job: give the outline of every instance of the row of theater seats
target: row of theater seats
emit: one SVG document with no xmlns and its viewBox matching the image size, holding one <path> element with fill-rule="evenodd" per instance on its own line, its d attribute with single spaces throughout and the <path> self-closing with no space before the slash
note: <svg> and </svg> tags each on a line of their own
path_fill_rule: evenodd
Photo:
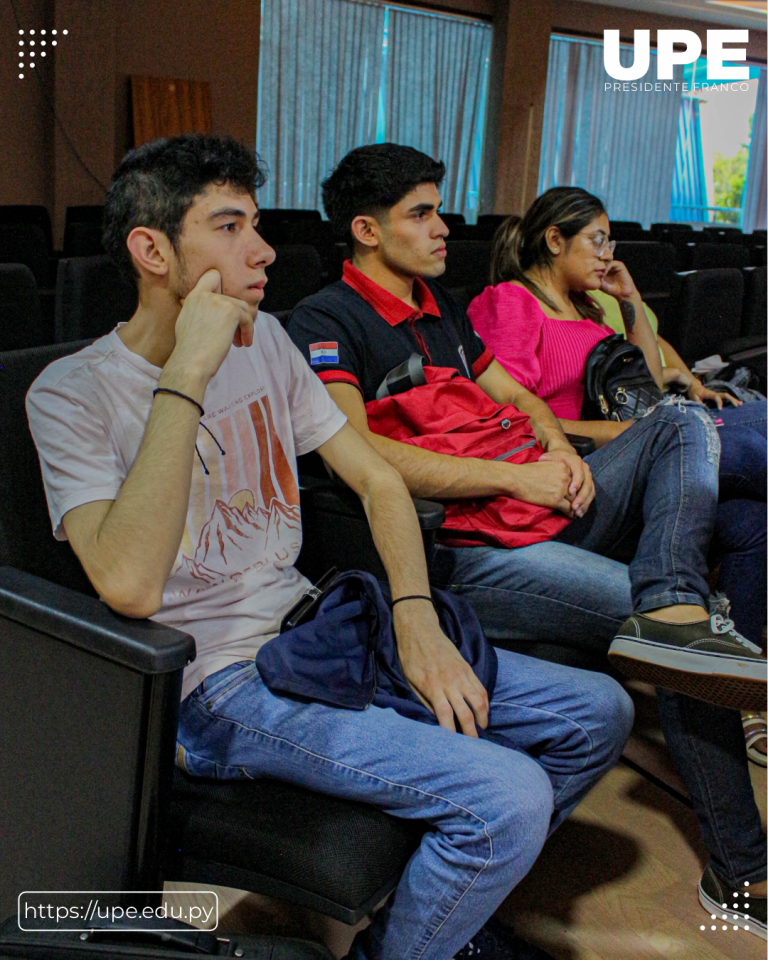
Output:
<svg viewBox="0 0 768 960">
<path fill-rule="evenodd" d="M 668 339 L 686 360 L 695 360 L 712 353 L 739 349 L 733 342 L 739 338 L 751 338 L 750 348 L 765 342 L 766 298 L 766 267 L 719 267 L 676 272 L 674 248 L 664 243 L 620 242 L 615 252 L 627 265 L 644 299 L 658 314 L 661 335 Z M 122 280 L 109 258 L 103 256 L 82 258 L 64 258 L 59 261 L 52 322 L 45 316 L 32 273 L 21 264 L 0 264 L 0 349 L 17 349 L 102 335 L 131 316 L 136 306 L 135 286 Z M 306 245 L 277 246 L 277 260 L 270 266 L 263 308 L 285 322 L 295 304 L 341 275 L 342 261 L 350 255 L 345 244 L 330 246 L 330 264 L 326 270 L 317 248 Z M 449 241 L 446 271 L 440 281 L 465 305 L 487 284 L 490 259 L 490 241 Z"/>
</svg>

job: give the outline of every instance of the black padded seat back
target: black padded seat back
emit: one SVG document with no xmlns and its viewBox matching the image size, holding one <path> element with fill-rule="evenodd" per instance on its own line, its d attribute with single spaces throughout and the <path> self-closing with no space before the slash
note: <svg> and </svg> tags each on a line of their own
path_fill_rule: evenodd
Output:
<svg viewBox="0 0 768 960">
<path fill-rule="evenodd" d="M 439 215 L 443 221 L 449 228 L 457 224 L 465 224 L 465 218 L 462 213 L 445 213 L 440 210 Z"/>
<path fill-rule="evenodd" d="M 744 284 L 744 293 L 741 336 L 765 336 L 768 310 L 767 287 L 767 268 L 763 267 L 748 267 L 743 270 Z"/>
<path fill-rule="evenodd" d="M 65 227 L 63 250 L 64 257 L 86 257 L 103 255 L 105 253 L 102 238 L 102 226 L 100 222 L 72 222 Z"/>
<path fill-rule="evenodd" d="M 393 889 L 422 836 L 425 824 L 389 816 L 372 806 L 320 794 L 276 780 L 221 781 L 192 777 L 175 769 L 164 876 L 243 889 L 300 903 L 350 925 L 356 923 Z"/>
<path fill-rule="evenodd" d="M 101 224 L 103 217 L 104 205 L 75 205 L 66 207 L 65 220 L 65 227 L 70 224 L 75 222 L 80 223 L 96 223 Z"/>
<path fill-rule="evenodd" d="M 451 240 L 449 235 L 447 242 L 446 270 L 439 278 L 440 283 L 447 288 L 467 288 L 476 289 L 479 294 L 489 282 L 491 251 L 492 244 L 488 241 L 477 241 Z"/>
<path fill-rule="evenodd" d="M 105 255 L 93 257 L 69 258 L 59 260 L 56 290 L 55 321 L 55 338 L 57 343 L 97 337 L 107 334 L 119 323 L 130 319 L 138 306 L 138 293 L 135 285 L 122 279 L 117 266 Z"/>
<path fill-rule="evenodd" d="M 633 279 L 641 296 L 663 293 L 668 294 L 675 288 L 676 251 L 672 244 L 667 243 L 640 241 L 618 241 L 613 258 L 624 263 Z"/>
<path fill-rule="evenodd" d="M 318 253 L 320 257 L 325 278 L 328 280 L 335 266 L 335 237 L 333 229 L 329 221 L 315 219 L 290 221 L 282 225 L 281 244 L 290 245 L 306 245 L 313 246 Z"/>
<path fill-rule="evenodd" d="M 740 335 L 744 280 L 742 272 L 736 269 L 711 269 L 685 272 L 680 275 L 680 287 L 659 331 L 675 348 L 684 360 L 690 365 L 697 360 L 718 353 L 722 343 Z"/>
<path fill-rule="evenodd" d="M 0 263 L 22 263 L 29 268 L 39 289 L 48 288 L 49 266 L 49 252 L 43 228 L 35 224 L 0 224 Z"/>
<path fill-rule="evenodd" d="M 0 264 L 0 351 L 15 350 L 44 345 L 47 338 L 42 316 L 40 302 L 34 277 L 28 267 L 22 264 Z"/>
<path fill-rule="evenodd" d="M 320 256 L 314 246 L 304 245 L 276 245 L 275 250 L 277 255 L 274 263 L 266 269 L 267 282 L 261 308 L 268 313 L 293 309 L 300 301 L 321 289 L 324 284 L 323 267 Z"/>
<path fill-rule="evenodd" d="M 46 207 L 42 205 L 1 205 L 0 210 L 0 225 L 35 225 L 42 229 L 45 239 L 48 256 L 52 255 L 53 250 L 51 221 L 49 213 Z"/>
<path fill-rule="evenodd" d="M 94 595 L 93 590 L 69 544 L 54 539 L 43 486 L 38 456 L 29 429 L 25 406 L 25 397 L 32 382 L 53 361 L 77 351 L 86 345 L 87 341 L 0 353 L 0 421 L 4 425 L 0 437 L 0 566 L 9 565 L 70 588 Z"/>
<path fill-rule="evenodd" d="M 487 236 L 483 232 L 476 224 L 456 223 L 449 225 L 450 233 L 447 239 L 454 241 L 477 241 L 486 240 Z"/>
<path fill-rule="evenodd" d="M 671 233 L 692 232 L 693 228 L 690 224 L 675 222 L 667 222 L 665 223 L 652 223 L 650 227 L 650 231 L 654 239 L 662 241 Z"/>
<path fill-rule="evenodd" d="M 742 269 L 749 265 L 749 251 L 747 247 L 730 243 L 700 243 L 693 246 L 690 262 L 690 269 L 707 269 L 730 268 Z"/>
<path fill-rule="evenodd" d="M 706 237 L 710 238 L 710 242 L 740 242 L 742 235 L 742 230 L 734 226 L 728 227 L 704 227 L 702 232 Z"/>
</svg>

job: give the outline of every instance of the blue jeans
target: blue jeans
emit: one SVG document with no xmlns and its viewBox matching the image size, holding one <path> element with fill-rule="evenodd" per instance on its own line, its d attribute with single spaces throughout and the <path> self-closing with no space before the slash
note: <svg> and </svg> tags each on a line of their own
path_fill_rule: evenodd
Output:
<svg viewBox="0 0 768 960">
<path fill-rule="evenodd" d="M 468 941 L 533 865 L 548 834 L 562 821 L 596 781 L 617 761 L 632 725 L 633 707 L 623 688 L 606 676 L 546 663 L 501 650 L 498 677 L 490 708 L 490 726 L 512 740 L 515 750 L 403 718 L 394 711 L 373 706 L 358 712 L 272 696 L 252 661 L 236 664 L 208 678 L 182 702 L 178 734 L 180 765 L 193 775 L 227 778 L 277 777 L 323 793 L 373 804 L 393 816 L 427 821 L 431 826 L 407 866 L 392 898 L 355 942 L 351 956 L 360 960 L 448 960 Z"/>
<path fill-rule="evenodd" d="M 734 619 L 758 643 L 765 614 L 766 519 L 764 506 L 748 500 L 731 501 L 715 508 L 716 487 L 701 413 L 690 415 L 691 405 L 662 407 L 587 459 L 595 478 L 597 497 L 583 521 L 574 521 L 557 540 L 518 549 L 437 547 L 429 574 L 435 585 L 460 593 L 472 603 L 489 638 L 559 643 L 604 654 L 620 625 L 642 603 L 645 610 L 666 602 L 707 603 L 706 552 L 713 522 L 715 548 L 723 562 L 719 586 L 734 602 Z M 691 797 L 715 873 L 729 887 L 766 879 L 764 839 L 747 765 L 739 713 L 669 692 L 660 692 L 659 705 L 662 727 L 676 765 Z M 638 549 L 630 567 L 601 554 L 619 551 L 627 541 Z M 687 433 L 688 450 L 674 438 Z"/>
<path fill-rule="evenodd" d="M 720 479 L 720 499 L 747 498 L 765 502 L 767 481 L 766 472 L 768 461 L 768 445 L 766 441 L 766 400 L 745 404 L 740 407 L 732 407 L 726 404 L 722 411 L 710 410 L 710 414 L 716 422 L 721 421 L 717 428 L 721 444 Z"/>
</svg>

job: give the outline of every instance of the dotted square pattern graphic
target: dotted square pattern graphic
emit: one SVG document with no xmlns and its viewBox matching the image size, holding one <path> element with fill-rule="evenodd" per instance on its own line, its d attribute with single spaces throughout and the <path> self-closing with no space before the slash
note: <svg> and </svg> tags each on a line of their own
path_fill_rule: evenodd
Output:
<svg viewBox="0 0 768 960">
<path fill-rule="evenodd" d="M 24 80 L 27 75 L 27 70 L 35 69 L 37 65 L 41 60 L 54 52 L 52 48 L 57 47 L 60 37 L 68 35 L 69 31 L 65 29 L 61 30 L 55 29 L 31 29 L 27 30 L 19 29 L 18 52 L 18 80 Z"/>
</svg>

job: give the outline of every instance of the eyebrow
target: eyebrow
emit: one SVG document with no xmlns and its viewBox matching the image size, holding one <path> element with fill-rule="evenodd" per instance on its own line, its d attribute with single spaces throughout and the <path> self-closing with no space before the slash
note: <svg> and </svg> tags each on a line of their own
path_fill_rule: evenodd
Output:
<svg viewBox="0 0 768 960">
<path fill-rule="evenodd" d="M 217 219 L 228 217 L 245 218 L 247 214 L 241 208 L 225 207 L 213 211 L 206 219 L 210 221 Z M 253 219 L 258 218 L 259 214 L 258 210 L 253 214 Z"/>
<path fill-rule="evenodd" d="M 420 203 L 411 208 L 410 208 L 408 212 L 413 212 L 430 211 L 436 209 L 436 205 L 429 203 Z"/>
</svg>

